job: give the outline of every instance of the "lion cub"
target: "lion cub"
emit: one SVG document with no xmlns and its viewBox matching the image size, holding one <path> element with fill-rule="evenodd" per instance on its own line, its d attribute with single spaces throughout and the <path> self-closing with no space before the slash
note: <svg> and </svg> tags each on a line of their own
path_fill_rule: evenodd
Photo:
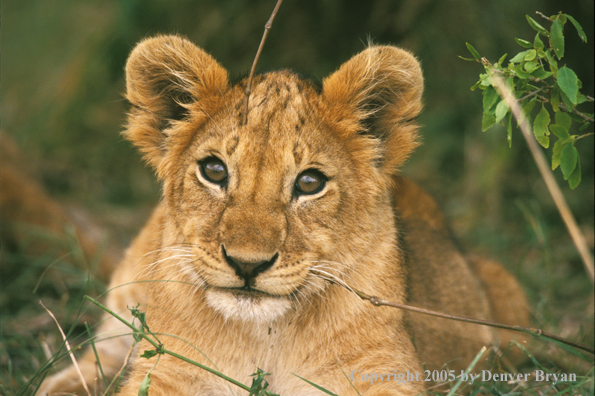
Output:
<svg viewBox="0 0 595 396">
<path fill-rule="evenodd" d="M 409 314 L 390 308 L 375 308 L 345 288 L 352 287 L 383 299 L 476 318 L 526 322 L 522 290 L 499 264 L 477 260 L 471 265 L 454 246 L 435 202 L 415 184 L 396 175 L 399 168 L 418 144 L 416 119 L 422 107 L 423 78 L 418 61 L 409 52 L 390 46 L 372 46 L 350 59 L 319 86 L 288 71 L 271 72 L 254 77 L 245 126 L 243 122 L 245 80 L 231 84 L 226 70 L 203 50 L 178 36 L 162 36 L 142 41 L 131 54 L 126 67 L 127 96 L 132 105 L 125 136 L 137 145 L 163 185 L 163 199 L 113 275 L 106 305 L 131 321 L 127 307 L 141 304 L 149 326 L 169 350 L 216 369 L 248 385 L 257 366 L 268 373 L 269 390 L 282 395 L 323 395 L 297 375 L 341 395 L 388 395 L 413 395 L 424 390 L 422 364 L 433 370 L 447 363 L 450 369 L 464 369 L 482 346 L 492 344 L 498 337 L 486 327 Z M 244 391 L 203 370 L 168 355 L 150 359 L 138 356 L 153 347 L 143 341 L 136 348 L 119 395 L 137 395 L 142 380 L 152 368 L 150 395 L 247 395 Z M 134 340 L 131 335 L 112 337 L 130 331 L 113 318 L 106 318 L 99 330 L 98 352 L 105 375 L 112 378 L 120 369 Z M 71 367 L 45 381 L 39 393 L 83 392 L 76 371 Z M 100 385 L 93 351 L 78 360 L 90 388 Z M 409 381 L 369 381 L 370 374 L 397 374 L 410 372 Z M 491 289 L 508 295 L 508 300 L 490 301 Z"/>
</svg>

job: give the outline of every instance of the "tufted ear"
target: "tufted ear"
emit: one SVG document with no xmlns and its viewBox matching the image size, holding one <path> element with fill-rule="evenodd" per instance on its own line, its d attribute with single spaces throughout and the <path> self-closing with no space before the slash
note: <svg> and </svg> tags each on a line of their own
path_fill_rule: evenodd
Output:
<svg viewBox="0 0 595 396">
<path fill-rule="evenodd" d="M 415 120 L 422 108 L 423 77 L 419 63 L 409 52 L 390 46 L 371 46 L 346 62 L 334 73 L 323 81 L 323 98 L 326 105 L 330 107 L 328 113 L 331 122 L 338 126 L 337 130 L 347 138 L 355 134 L 364 135 L 373 139 L 375 150 L 373 161 L 389 174 L 393 174 L 419 144 L 417 132 L 418 127 Z"/>
<path fill-rule="evenodd" d="M 194 103 L 221 95 L 228 85 L 227 71 L 218 64 L 210 55 L 187 40 L 177 36 L 160 36 L 147 39 L 138 44 L 131 54 L 126 64 L 127 98 L 132 105 L 128 120 L 127 129 L 124 133 L 125 137 L 138 146 L 148 163 L 158 169 L 168 145 L 168 140 L 176 123 L 188 117 Z M 201 108 L 208 107 L 206 103 Z"/>
</svg>

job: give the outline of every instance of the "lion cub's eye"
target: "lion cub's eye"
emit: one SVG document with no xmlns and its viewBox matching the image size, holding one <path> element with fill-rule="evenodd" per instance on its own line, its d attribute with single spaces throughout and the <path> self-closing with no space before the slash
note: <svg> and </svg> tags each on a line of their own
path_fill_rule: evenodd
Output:
<svg viewBox="0 0 595 396">
<path fill-rule="evenodd" d="M 222 161 L 215 157 L 209 157 L 198 162 L 199 163 L 200 171 L 203 177 L 210 182 L 221 185 L 223 185 L 226 183 L 228 174 L 227 169 L 225 165 Z"/>
<path fill-rule="evenodd" d="M 295 189 L 296 193 L 306 195 L 311 195 L 317 193 L 323 189 L 326 183 L 327 179 L 325 175 L 318 171 L 313 169 L 304 171 L 300 174 L 296 180 L 295 185 Z"/>
</svg>

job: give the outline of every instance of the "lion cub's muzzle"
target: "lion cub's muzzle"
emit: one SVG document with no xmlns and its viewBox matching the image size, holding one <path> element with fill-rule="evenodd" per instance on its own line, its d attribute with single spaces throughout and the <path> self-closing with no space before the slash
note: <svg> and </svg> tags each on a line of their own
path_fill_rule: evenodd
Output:
<svg viewBox="0 0 595 396">
<path fill-rule="evenodd" d="M 276 252 L 270 260 L 260 261 L 244 261 L 227 254 L 226 248 L 222 245 L 222 250 L 225 260 L 240 278 L 244 280 L 246 288 L 254 285 L 254 279 L 260 274 L 268 270 L 274 265 L 280 255 Z"/>
</svg>

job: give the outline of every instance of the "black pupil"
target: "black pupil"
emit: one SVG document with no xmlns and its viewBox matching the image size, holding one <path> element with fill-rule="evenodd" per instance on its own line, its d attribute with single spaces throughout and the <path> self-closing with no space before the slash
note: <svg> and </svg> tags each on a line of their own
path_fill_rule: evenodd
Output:
<svg viewBox="0 0 595 396">
<path fill-rule="evenodd" d="M 313 172 L 305 172 L 299 177 L 297 182 L 297 186 L 300 192 L 305 193 L 313 193 L 318 191 L 321 187 L 323 182 L 320 176 Z"/>
<path fill-rule="evenodd" d="M 209 181 L 217 183 L 224 181 L 227 176 L 226 166 L 218 159 L 212 159 L 203 163 L 202 167 L 203 169 L 203 174 Z"/>
</svg>

